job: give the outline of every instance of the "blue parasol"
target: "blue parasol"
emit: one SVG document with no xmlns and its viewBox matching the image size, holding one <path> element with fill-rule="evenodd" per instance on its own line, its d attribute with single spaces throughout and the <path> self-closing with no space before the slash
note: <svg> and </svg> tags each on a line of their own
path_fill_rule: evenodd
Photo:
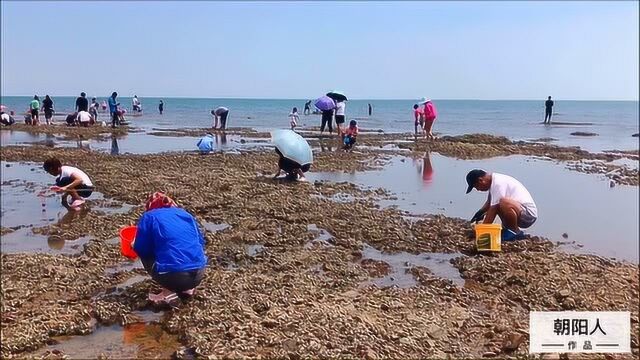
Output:
<svg viewBox="0 0 640 360">
<path fill-rule="evenodd" d="M 285 158 L 292 160 L 302 166 L 304 165 L 313 163 L 313 153 L 307 141 L 302 136 L 291 130 L 275 130 L 271 132 L 272 142 Z"/>
</svg>

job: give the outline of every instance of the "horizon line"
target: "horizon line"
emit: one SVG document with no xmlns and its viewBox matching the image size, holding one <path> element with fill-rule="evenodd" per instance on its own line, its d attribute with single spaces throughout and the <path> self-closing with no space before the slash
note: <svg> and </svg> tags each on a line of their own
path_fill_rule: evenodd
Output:
<svg viewBox="0 0 640 360">
<path fill-rule="evenodd" d="M 166 98 L 173 99 L 197 99 L 206 100 L 210 99 L 215 100 L 314 100 L 318 98 L 288 98 L 284 97 L 280 98 L 256 97 L 202 97 L 180 96 L 161 96 L 150 95 L 146 96 L 139 96 L 139 98 L 158 98 L 162 99 Z M 513 99 L 495 98 L 488 99 L 468 98 L 432 98 L 432 100 L 441 101 L 528 101 L 542 101 L 546 100 L 546 96 L 541 98 L 517 98 Z M 639 102 L 640 99 L 565 99 L 552 97 L 553 100 L 564 101 L 607 101 L 630 102 Z M 397 98 L 352 98 L 347 101 L 418 101 L 421 99 Z M 5 97 L 31 97 L 34 95 L 0 95 L 0 98 Z M 80 96 L 77 94 L 75 95 L 49 95 L 56 97 L 75 97 Z M 133 97 L 118 94 L 118 97 Z M 108 95 L 98 97 L 107 98 L 111 97 Z M 89 98 L 94 97 L 94 95 L 88 96 L 86 97 Z M 45 95 L 37 95 L 41 97 Z"/>
</svg>

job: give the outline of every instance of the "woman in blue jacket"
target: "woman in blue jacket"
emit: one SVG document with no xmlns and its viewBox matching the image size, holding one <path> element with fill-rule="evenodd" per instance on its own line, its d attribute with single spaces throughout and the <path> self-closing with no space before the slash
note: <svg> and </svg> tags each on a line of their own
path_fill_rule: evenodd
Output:
<svg viewBox="0 0 640 360">
<path fill-rule="evenodd" d="M 161 192 L 157 192 L 150 196 L 145 205 L 146 210 L 139 220 L 137 227 L 137 232 L 133 247 L 150 276 L 164 288 L 160 294 L 149 294 L 149 300 L 156 302 L 168 301 L 191 296 L 204 277 L 207 260 L 204 251 L 204 238 L 194 217 L 182 208 L 177 207 L 173 200 Z"/>
</svg>

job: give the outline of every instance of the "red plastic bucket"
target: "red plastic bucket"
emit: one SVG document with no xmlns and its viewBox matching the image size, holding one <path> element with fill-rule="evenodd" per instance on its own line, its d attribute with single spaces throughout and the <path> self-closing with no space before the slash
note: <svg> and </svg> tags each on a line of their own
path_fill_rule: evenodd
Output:
<svg viewBox="0 0 640 360">
<path fill-rule="evenodd" d="M 137 228 L 136 226 L 129 226 L 121 229 L 119 233 L 120 237 L 121 252 L 123 256 L 131 259 L 135 259 L 138 257 L 131 245 L 136 236 Z"/>
</svg>

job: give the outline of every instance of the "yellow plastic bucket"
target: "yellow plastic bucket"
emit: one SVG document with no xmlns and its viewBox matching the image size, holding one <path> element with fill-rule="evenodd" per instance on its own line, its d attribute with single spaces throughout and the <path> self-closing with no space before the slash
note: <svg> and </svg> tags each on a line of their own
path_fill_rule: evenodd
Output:
<svg viewBox="0 0 640 360">
<path fill-rule="evenodd" d="M 501 234 L 502 226 L 499 224 L 476 224 L 475 227 L 476 243 L 476 247 L 477 251 L 490 251 L 497 252 L 501 251 Z"/>
</svg>

